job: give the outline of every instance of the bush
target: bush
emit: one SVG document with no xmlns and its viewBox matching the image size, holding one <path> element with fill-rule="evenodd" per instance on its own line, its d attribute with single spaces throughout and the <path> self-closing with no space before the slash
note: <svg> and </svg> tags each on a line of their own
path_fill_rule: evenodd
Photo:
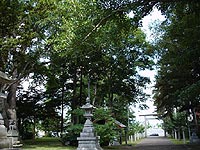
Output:
<svg viewBox="0 0 200 150">
<path fill-rule="evenodd" d="M 25 132 L 23 135 L 22 139 L 33 139 L 34 135 L 33 132 Z"/>
<path fill-rule="evenodd" d="M 115 139 L 113 138 L 116 138 L 117 134 L 115 127 L 113 124 L 115 124 L 111 121 L 106 122 L 104 125 L 95 124 L 95 129 L 98 135 L 99 137 L 100 135 L 100 145 L 103 146 L 108 146 L 110 142 L 111 142 Z"/>
<path fill-rule="evenodd" d="M 96 118 L 94 126 L 98 136 L 100 136 L 100 145 L 102 146 L 106 146 L 116 138 L 118 134 L 117 135 L 116 126 L 114 124 L 114 120 L 111 116 L 111 111 L 107 109 L 101 108 L 99 108 L 95 110 L 94 116 L 95 120 Z"/>
<path fill-rule="evenodd" d="M 72 125 L 67 128 L 66 134 L 62 135 L 61 141 L 63 145 L 77 146 L 78 144 L 77 137 L 81 136 L 80 135 L 81 130 L 82 132 L 83 125 L 81 124 L 75 124 L 77 125 Z"/>
</svg>

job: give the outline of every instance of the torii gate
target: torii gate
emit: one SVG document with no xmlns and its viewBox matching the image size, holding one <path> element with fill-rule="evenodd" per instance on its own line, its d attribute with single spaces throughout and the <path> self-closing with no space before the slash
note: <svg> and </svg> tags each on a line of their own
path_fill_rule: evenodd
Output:
<svg viewBox="0 0 200 150">
<path fill-rule="evenodd" d="M 145 137 L 147 137 L 147 120 L 153 119 L 157 119 L 157 116 L 159 115 L 155 114 L 146 114 L 144 115 L 138 115 L 140 116 L 144 116 L 145 122 L 144 121 L 145 125 Z M 156 118 L 147 118 L 147 116 L 156 116 Z"/>
</svg>

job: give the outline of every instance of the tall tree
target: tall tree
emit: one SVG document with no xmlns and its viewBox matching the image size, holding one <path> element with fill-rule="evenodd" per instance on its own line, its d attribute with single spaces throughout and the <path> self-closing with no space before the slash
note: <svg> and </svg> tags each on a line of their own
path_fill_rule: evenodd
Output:
<svg viewBox="0 0 200 150">
<path fill-rule="evenodd" d="M 156 93 L 155 97 L 157 106 L 159 111 L 172 115 L 173 113 L 173 108 L 179 108 L 180 111 L 192 109 L 199 104 L 199 75 L 200 72 L 199 67 L 199 59 L 200 55 L 199 50 L 199 22 L 200 24 L 199 15 L 199 9 L 200 3 L 197 1 L 185 1 L 181 2 L 177 2 L 173 4 L 165 5 L 161 5 L 161 10 L 166 14 L 167 20 L 162 24 L 162 28 L 163 32 L 162 38 L 159 42 L 159 51 L 160 55 L 159 68 L 159 72 L 157 78 L 156 89 Z"/>
</svg>

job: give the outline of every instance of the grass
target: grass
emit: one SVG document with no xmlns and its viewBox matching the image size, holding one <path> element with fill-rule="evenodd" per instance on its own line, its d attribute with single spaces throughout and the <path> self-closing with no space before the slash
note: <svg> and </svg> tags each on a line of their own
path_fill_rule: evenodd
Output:
<svg viewBox="0 0 200 150">
<path fill-rule="evenodd" d="M 64 150 L 62 149 L 69 150 L 76 150 L 77 147 L 63 146 L 59 140 L 59 138 L 50 138 L 44 137 L 46 138 L 41 138 L 33 140 L 27 140 L 23 141 L 23 145 L 22 149 L 25 150 L 58 150 Z M 102 148 L 105 150 L 131 150 L 135 149 L 132 147 L 137 144 L 140 140 L 136 142 L 128 142 L 128 145 L 123 144 L 118 146 L 108 146 Z M 186 146 L 191 150 L 200 150 L 200 145 L 195 145 L 187 144 Z M 184 144 L 183 141 L 172 139 L 170 138 L 171 142 L 175 144 Z M 188 140 L 187 143 L 189 142 Z"/>
<path fill-rule="evenodd" d="M 190 144 L 189 140 L 186 140 L 186 145 L 187 149 L 192 150 L 200 150 L 200 144 Z M 169 139 L 171 140 L 173 144 L 179 145 L 184 144 L 184 141 L 182 140 L 178 140 L 171 138 Z"/>
<path fill-rule="evenodd" d="M 59 140 L 59 138 L 54 138 L 47 137 L 43 138 L 39 138 L 34 140 L 25 140 L 23 141 L 23 145 L 22 149 L 25 150 L 33 150 L 31 149 L 38 150 L 64 150 L 62 149 L 69 150 L 76 150 L 77 147 L 63 146 Z M 132 149 L 132 145 L 138 144 L 136 142 L 132 142 L 130 143 L 129 141 L 128 145 L 122 144 L 124 145 L 114 146 L 107 146 L 102 148 L 105 150 L 117 150 L 128 149 Z"/>
<path fill-rule="evenodd" d="M 136 141 L 130 142 L 132 141 L 128 141 L 128 144 L 133 145 L 133 146 L 138 144 L 145 138 L 142 138 Z"/>
<path fill-rule="evenodd" d="M 61 142 L 60 143 L 59 138 L 50 138 L 44 137 L 46 138 L 41 138 L 33 140 L 25 140 L 23 141 L 23 145 L 22 149 L 27 150 L 32 150 L 30 149 L 39 150 L 59 150 L 63 149 L 68 150 L 74 150 L 77 148 L 68 146 L 63 146 Z"/>
<path fill-rule="evenodd" d="M 170 140 L 171 140 L 173 144 L 178 145 L 183 144 L 188 144 L 189 142 L 189 140 L 186 140 L 186 143 L 183 142 L 185 141 L 181 140 L 170 138 Z"/>
</svg>

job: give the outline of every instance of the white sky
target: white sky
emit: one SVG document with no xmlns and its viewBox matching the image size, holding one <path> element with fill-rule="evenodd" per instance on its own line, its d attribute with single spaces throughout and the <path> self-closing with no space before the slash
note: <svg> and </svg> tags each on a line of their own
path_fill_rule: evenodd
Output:
<svg viewBox="0 0 200 150">
<path fill-rule="evenodd" d="M 154 113 L 155 111 L 155 106 L 153 106 L 152 92 L 154 84 L 155 84 L 155 80 L 156 70 L 143 70 L 145 71 L 140 71 L 139 74 L 146 77 L 149 77 L 151 81 L 151 85 L 150 83 L 147 87 L 148 88 L 144 90 L 146 93 L 151 95 L 151 98 L 147 100 L 146 104 L 148 105 L 149 109 L 145 110 L 140 110 L 136 108 L 131 108 L 135 111 L 136 119 L 136 120 L 141 122 L 142 123 L 144 122 L 144 118 L 143 117 L 139 117 L 139 115 L 150 114 Z M 149 15 L 143 18 L 142 23 L 143 26 L 142 29 L 145 33 L 147 35 L 147 39 L 149 42 L 153 38 L 152 34 L 153 34 L 151 30 L 149 28 L 152 23 L 157 20 L 162 21 L 166 20 L 165 19 L 164 16 L 161 15 L 161 12 L 156 9 L 154 9 Z M 153 125 L 157 125 L 155 124 L 160 123 L 160 121 L 156 120 L 149 120 L 149 123 Z M 151 118 L 153 118 L 152 116 Z"/>
</svg>

